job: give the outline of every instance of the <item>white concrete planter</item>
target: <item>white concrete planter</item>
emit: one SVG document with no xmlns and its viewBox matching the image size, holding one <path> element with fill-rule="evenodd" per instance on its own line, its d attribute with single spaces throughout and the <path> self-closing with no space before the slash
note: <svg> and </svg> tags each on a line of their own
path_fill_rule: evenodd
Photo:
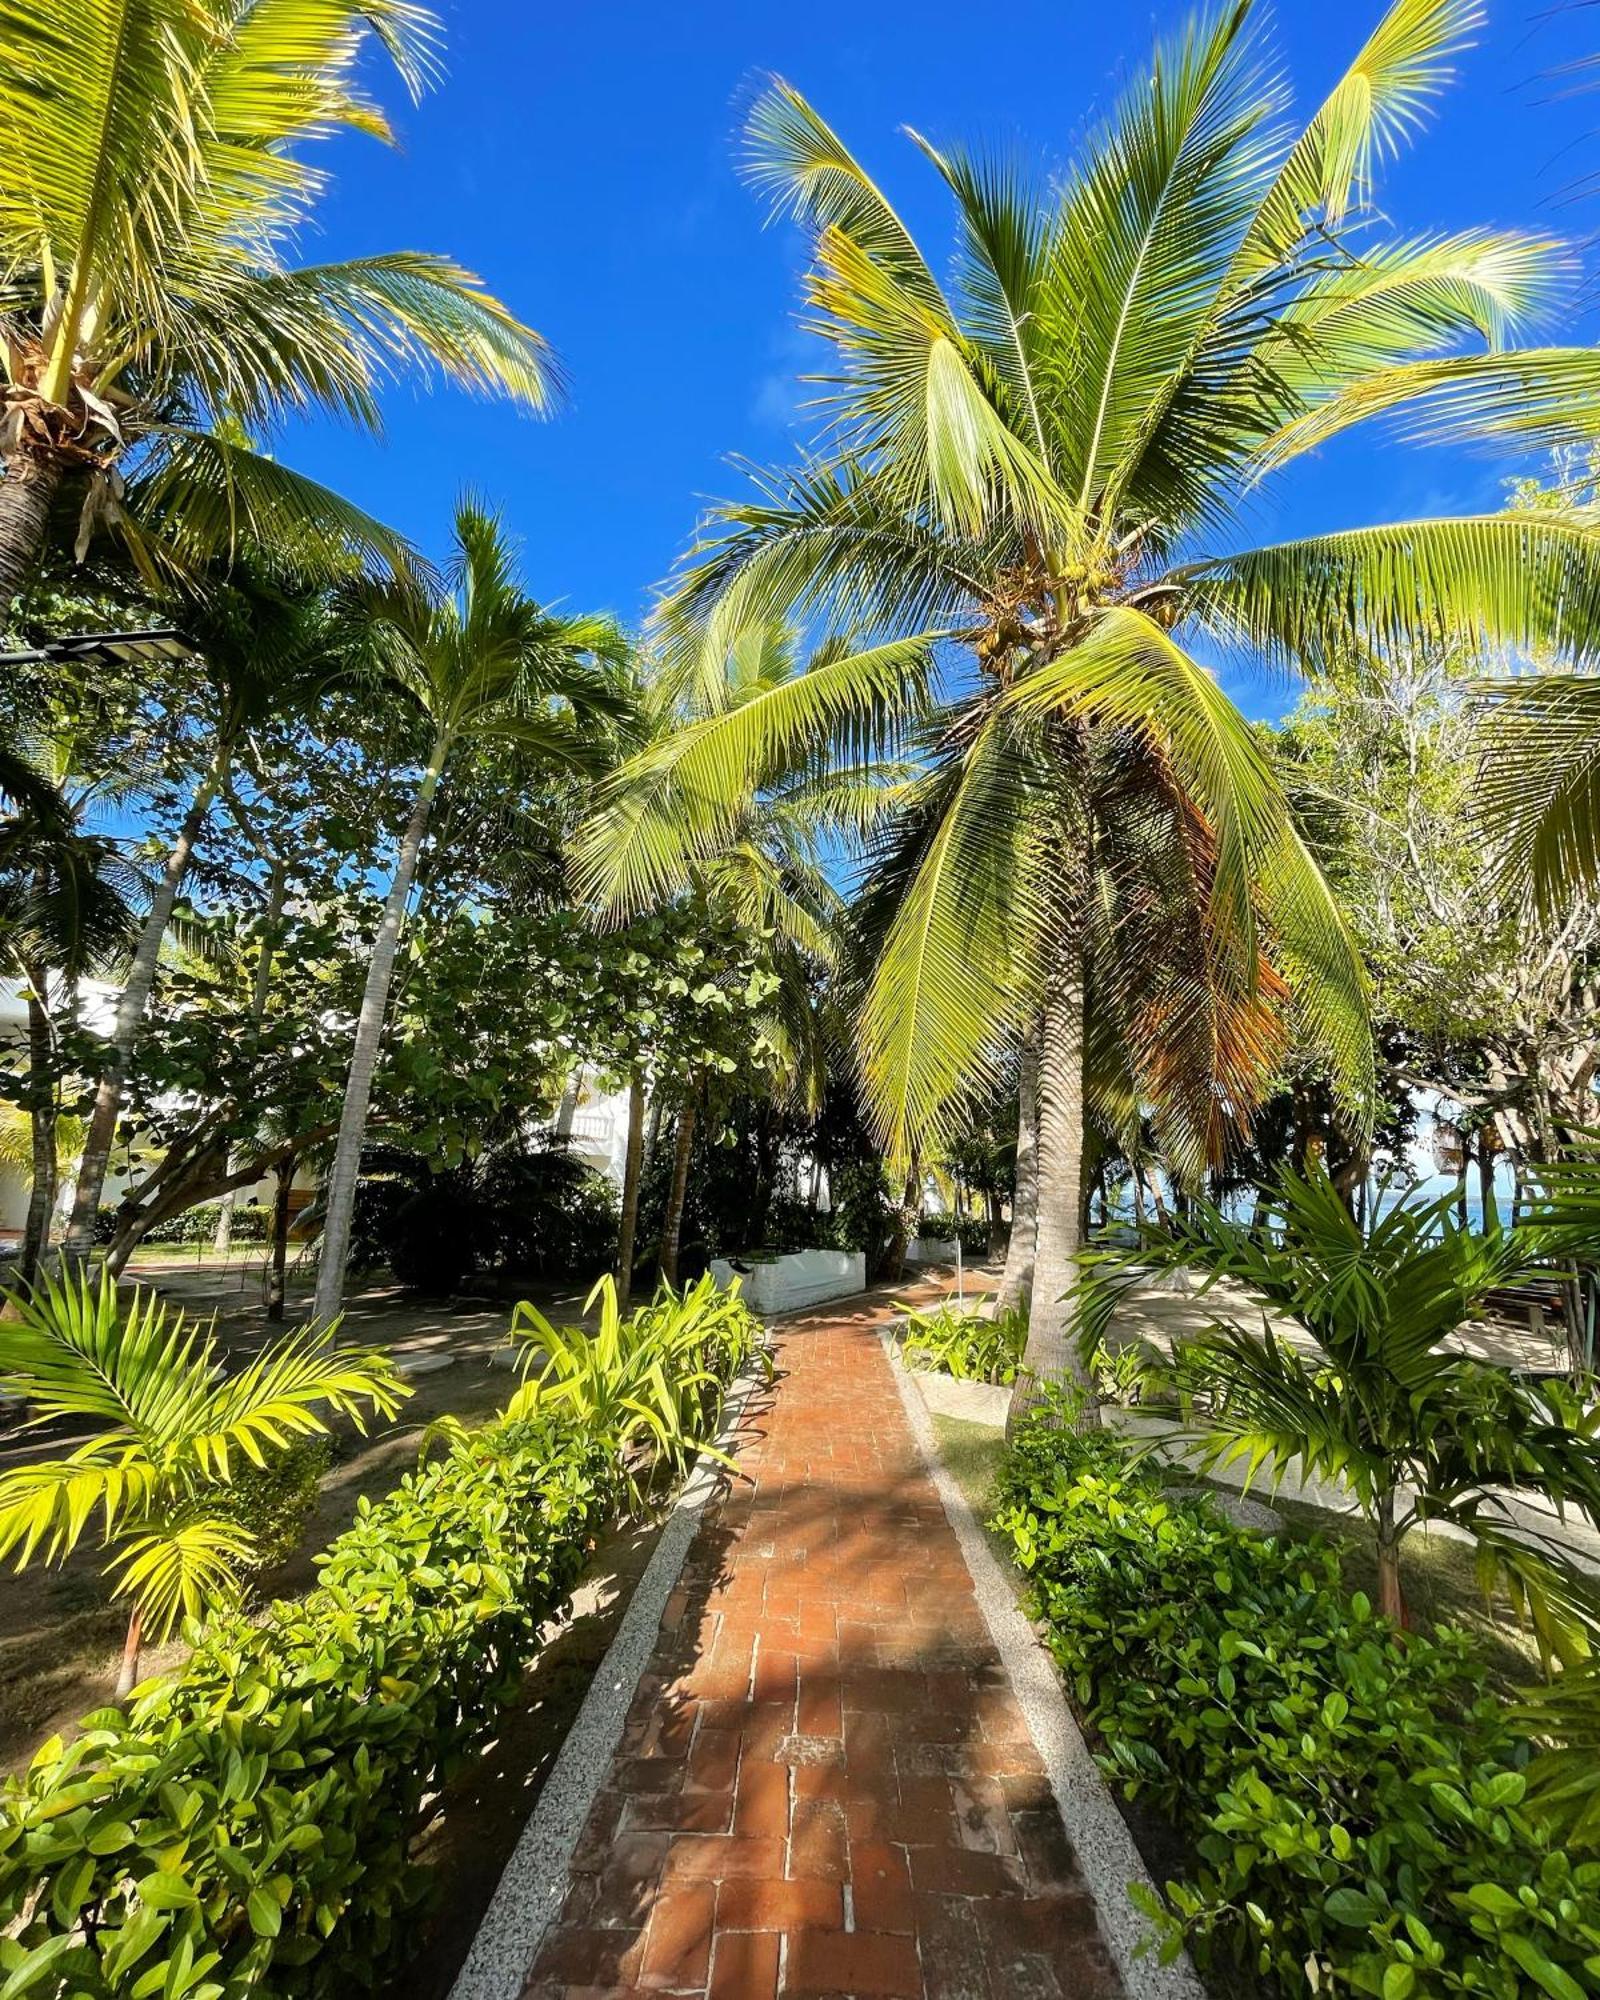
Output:
<svg viewBox="0 0 1600 2000">
<path fill-rule="evenodd" d="M 905 1260 L 908 1265 L 928 1265 L 955 1264 L 958 1258 L 959 1246 L 956 1240 L 916 1237 L 907 1246 Z"/>
<path fill-rule="evenodd" d="M 710 1269 L 717 1284 L 726 1288 L 736 1276 L 741 1279 L 741 1297 L 759 1314 L 783 1314 L 830 1299 L 861 1292 L 866 1288 L 865 1253 L 813 1248 L 766 1260 L 712 1259 Z"/>
<path fill-rule="evenodd" d="M 937 1372 L 909 1368 L 906 1372 L 916 1384 L 928 1409 L 933 1413 L 1003 1430 L 1012 1394 L 1010 1387 L 957 1379 Z"/>
</svg>

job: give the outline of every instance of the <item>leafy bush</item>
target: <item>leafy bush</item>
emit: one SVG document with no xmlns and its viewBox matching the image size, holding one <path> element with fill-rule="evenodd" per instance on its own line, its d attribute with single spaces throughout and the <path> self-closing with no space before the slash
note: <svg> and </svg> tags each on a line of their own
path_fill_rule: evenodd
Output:
<svg viewBox="0 0 1600 2000">
<path fill-rule="evenodd" d="M 494 1729 L 499 1709 L 513 1697 L 542 1624 L 562 1605 L 625 1485 L 613 1438 L 550 1398 L 533 1412 L 462 1432 L 379 1503 L 362 1500 L 355 1523 L 320 1559 L 320 1584 L 305 1600 L 272 1604 L 258 1624 L 233 1614 L 208 1627 L 177 1677 L 152 1684 L 130 1709 L 95 1712 L 70 1746 L 54 1738 L 0 1796 L 0 1988 L 13 1997 L 183 1995 L 186 2000 L 245 2000 L 245 1995 L 320 2000 L 373 1986 L 393 1948 L 408 1939 L 420 1880 L 409 1853 L 431 1797 Z M 743 1307 L 709 1318 L 701 1301 L 702 1357 L 715 1382 L 697 1403 L 702 1436 L 716 1424 L 722 1385 L 755 1336 Z M 681 1301 L 646 1308 L 658 1321 L 686 1313 Z"/>
<path fill-rule="evenodd" d="M 1194 1868 L 1151 1908 L 1170 1952 L 1186 1942 L 1202 1967 L 1239 1964 L 1269 1991 L 1368 1994 L 1387 2000 L 1466 1993 L 1506 2000 L 1538 1992 L 1567 2000 L 1600 1990 L 1600 1861 L 1571 1858 L 1525 1800 L 1529 1744 L 1485 1686 L 1460 1633 L 1400 1634 L 1342 1588 L 1335 1554 L 1290 1536 L 1264 1540 L 1231 1526 L 1204 1500 L 1175 1500 L 1105 1432 L 1075 1439 L 1048 1407 L 1008 1456 L 995 1518 L 1032 1581 L 1032 1601 L 1087 1719 L 1103 1739 L 1102 1765 L 1128 1796 L 1152 1795 L 1192 1846 Z"/>
<path fill-rule="evenodd" d="M 287 1560 L 299 1546 L 322 1480 L 331 1462 L 332 1450 L 326 1441 L 298 1442 L 267 1459 L 261 1466 L 243 1463 L 218 1498 L 217 1512 L 236 1523 L 252 1541 L 252 1552 L 246 1567 L 253 1575 L 276 1567 Z"/>
<path fill-rule="evenodd" d="M 917 1234 L 922 1239 L 945 1241 L 959 1240 L 964 1258 L 981 1258 L 987 1257 L 989 1246 L 989 1224 L 983 1217 L 960 1217 L 949 1211 L 936 1211 L 923 1214 L 919 1220 Z"/>
<path fill-rule="evenodd" d="M 905 1307 L 907 1328 L 902 1350 L 908 1365 L 962 1380 L 1008 1386 L 1015 1381 L 1020 1368 L 1027 1337 L 1027 1311 L 1019 1306 L 992 1318 L 947 1304 L 928 1312 Z"/>
<path fill-rule="evenodd" d="M 221 1215 L 221 1202 L 212 1202 L 199 1205 L 152 1226 L 143 1239 L 148 1244 L 209 1244 L 214 1240 Z M 272 1214 L 269 1206 L 240 1203 L 235 1206 L 231 1227 L 231 1239 L 236 1244 L 266 1242 Z"/>
</svg>

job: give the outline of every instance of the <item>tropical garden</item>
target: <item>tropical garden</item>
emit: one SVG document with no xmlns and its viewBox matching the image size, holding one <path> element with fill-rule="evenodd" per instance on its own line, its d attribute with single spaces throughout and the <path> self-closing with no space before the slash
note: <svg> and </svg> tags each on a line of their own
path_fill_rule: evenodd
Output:
<svg viewBox="0 0 1600 2000">
<path fill-rule="evenodd" d="M 1600 1994 L 1600 1018 L 1600 357 L 1578 338 L 1582 256 L 1544 231 L 1394 229 L 1381 172 L 1425 127 L 1480 23 L 1476 0 L 1391 0 L 1320 105 L 1293 93 L 1252 0 L 1174 19 L 1110 113 L 1047 165 L 907 134 L 896 168 L 942 225 L 923 241 L 817 105 L 776 77 L 746 107 L 738 168 L 803 251 L 800 320 L 819 362 L 793 456 L 731 475 L 639 621 L 569 603 L 488 489 L 456 492 L 449 544 L 429 552 L 294 464 L 296 426 L 329 415 L 371 432 L 394 389 L 461 388 L 559 422 L 566 376 L 550 344 L 476 274 L 433 250 L 298 261 L 329 192 L 327 141 L 393 137 L 385 106 L 442 82 L 440 24 L 411 0 L 99 0 L 75 13 L 0 0 L 0 623 L 1 1164 L 27 1195 L 0 1272 L 0 1558 L 92 1610 L 115 1660 L 0 1732 L 0 1997 L 397 1991 L 454 1785 L 491 1754 L 599 1547 L 657 1520 L 768 1355 L 764 1329 L 729 1275 L 796 1250 L 844 1251 L 891 1298 L 927 1245 L 951 1246 L 992 1296 L 908 1302 L 904 1362 L 1002 1395 L 976 1494 L 1159 1886 L 1144 1896 L 1154 1946 L 1223 1994 Z M 1346 433 L 1376 468 L 1413 444 L 1477 447 L 1508 466 L 1502 505 L 1260 541 L 1260 497 Z M 1247 669 L 1282 676 L 1281 718 L 1248 717 L 1225 690 Z M 1180 1332 L 1155 1340 L 1129 1303 L 1163 1288 L 1188 1302 Z M 603 1170 L 576 1137 L 603 1101 L 619 1142 Z M 1443 1604 L 1426 1579 L 1439 1547 L 1472 1585 Z M 1232 1501 L 1239 1487 L 1281 1509 L 1266 1535 Z M 434 1377 L 469 1328 L 478 1370 Z"/>
</svg>

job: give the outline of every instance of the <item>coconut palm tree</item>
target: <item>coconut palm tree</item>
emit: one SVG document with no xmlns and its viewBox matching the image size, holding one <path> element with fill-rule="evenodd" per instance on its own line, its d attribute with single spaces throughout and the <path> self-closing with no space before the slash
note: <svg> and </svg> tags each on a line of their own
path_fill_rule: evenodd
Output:
<svg viewBox="0 0 1600 2000">
<path fill-rule="evenodd" d="M 457 507 L 451 589 L 434 596 L 410 581 L 354 593 L 389 678 L 415 708 L 429 740 L 425 761 L 398 851 L 365 982 L 326 1201 L 316 1294 L 316 1315 L 331 1321 L 341 1305 L 360 1158 L 399 938 L 435 801 L 453 752 L 473 740 L 509 740 L 533 755 L 577 771 L 604 769 L 611 727 L 627 715 L 628 702 L 620 677 L 628 651 L 617 628 L 605 617 L 554 615 L 526 595 L 517 580 L 513 549 L 499 518 L 468 498 Z"/>
<path fill-rule="evenodd" d="M 81 1259 L 89 1255 L 132 1058 L 153 993 L 162 951 L 180 891 L 213 804 L 225 786 L 240 744 L 268 718 L 310 713 L 335 681 L 353 678 L 362 669 L 366 629 L 345 597 L 308 588 L 297 576 L 285 575 L 262 553 L 253 551 L 220 576 L 205 575 L 179 591 L 174 603 L 209 698 L 198 776 L 150 897 L 149 908 L 122 987 L 94 1099 L 66 1239 L 67 1255 Z"/>
<path fill-rule="evenodd" d="M 1029 1370 L 1068 1366 L 1066 1291 L 1080 1232 L 1083 1108 L 1091 1039 L 1112 1040 L 1108 992 L 1142 1008 L 1135 1044 L 1101 1072 L 1165 1102 L 1169 1086 L 1214 1140 L 1278 1056 L 1285 1019 L 1335 1067 L 1357 1120 L 1370 1074 L 1362 979 L 1352 946 L 1253 734 L 1196 651 L 1304 666 L 1356 644 L 1445 637 L 1570 653 L 1591 642 L 1600 605 L 1600 534 L 1591 523 L 1531 515 L 1414 521 L 1235 549 L 1228 536 L 1248 492 L 1320 437 L 1413 398 L 1450 399 L 1429 370 L 1503 341 L 1553 298 L 1563 259 L 1550 242 L 1484 231 L 1396 240 L 1373 207 L 1372 166 L 1415 127 L 1476 16 L 1475 0 L 1395 0 L 1326 102 L 1299 131 L 1285 126 L 1286 92 L 1264 49 L 1265 9 L 1241 0 L 1195 20 L 1170 42 L 1066 175 L 1045 182 L 987 157 L 916 142 L 955 204 L 955 277 L 942 283 L 885 195 L 798 91 L 774 82 L 749 121 L 750 177 L 812 234 L 806 325 L 826 345 L 822 430 L 813 456 L 710 518 L 665 609 L 664 625 L 684 658 L 718 657 L 748 624 L 800 609 L 878 641 L 662 748 L 630 776 L 674 804 L 686 853 L 714 845 L 752 771 L 918 713 L 929 653 L 954 677 L 924 788 L 903 822 L 897 897 L 858 1022 L 862 1068 L 882 1139 L 902 1151 L 946 1127 L 1039 1020 L 1038 1216 Z M 1125 979 L 1138 954 L 1095 959 L 1131 907 L 1187 909 L 1184 956 L 1152 1005 Z M 637 894 L 664 859 L 628 825 L 619 782 L 612 876 L 623 895 Z M 1494 421 L 1493 392 L 1459 396 L 1440 422 Z M 1502 380 L 1473 353 L 1480 384 Z"/>
<path fill-rule="evenodd" d="M 31 1282 L 46 1248 L 62 1169 L 76 1167 L 86 1135 L 81 1119 L 61 1113 L 62 1028 L 72 1026 L 76 996 L 84 977 L 121 970 L 140 932 L 140 910 L 150 900 L 150 885 L 114 839 L 93 829 L 92 820 L 99 809 L 118 804 L 123 787 L 118 780 L 83 780 L 73 772 L 74 743 L 69 735 L 57 735 L 37 742 L 36 784 L 15 794 L 18 810 L 0 825 L 0 964 L 24 990 L 28 1024 L 25 1095 L 26 1157 L 32 1187 L 17 1274 Z"/>
<path fill-rule="evenodd" d="M 111 1548 L 116 1593 L 133 1601 L 116 1695 L 121 1699 L 134 1686 L 143 1641 L 168 1636 L 180 1616 L 203 1617 L 234 1600 L 253 1546 L 249 1533 L 227 1510 L 224 1491 L 242 1464 L 259 1466 L 294 1439 L 327 1431 L 326 1411 L 362 1424 L 367 1409 L 392 1417 L 407 1393 L 384 1353 L 336 1345 L 331 1331 L 307 1328 L 264 1347 L 236 1373 L 227 1373 L 216 1339 L 144 1291 L 122 1296 L 110 1274 L 79 1272 L 37 1282 L 19 1302 L 16 1318 L 0 1324 L 0 1391 L 27 1400 L 30 1428 L 63 1420 L 97 1425 L 93 1435 L 60 1458 L 17 1465 L 0 1475 L 0 1558 L 15 1553 L 18 1569 L 35 1559 L 62 1562 L 95 1520 Z"/>
<path fill-rule="evenodd" d="M 231 546 L 236 537 L 300 552 L 353 549 L 390 565 L 407 554 L 400 539 L 327 489 L 293 472 L 251 443 L 294 414 L 321 409 L 373 428 L 381 384 L 399 374 L 431 372 L 544 410 L 557 386 L 549 349 L 462 269 L 443 257 L 407 251 L 299 267 L 288 260 L 328 181 L 308 156 L 315 141 L 347 129 L 388 140 L 391 128 L 363 85 L 372 46 L 386 52 L 414 99 L 437 72 L 436 17 L 412 0 L 327 5 L 321 0 L 93 0 L 68 15 L 40 0 L 0 3 L 0 257 L 7 274 L 0 314 L 6 409 L 0 439 L 0 602 L 12 597 L 32 575 L 54 504 L 67 486 L 78 505 L 80 543 L 101 520 L 158 537 L 168 555 L 192 564 Z"/>
</svg>

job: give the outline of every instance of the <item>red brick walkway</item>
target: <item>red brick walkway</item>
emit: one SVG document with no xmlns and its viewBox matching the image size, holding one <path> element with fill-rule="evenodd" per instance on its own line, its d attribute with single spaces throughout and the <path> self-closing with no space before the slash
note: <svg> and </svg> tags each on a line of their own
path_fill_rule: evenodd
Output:
<svg viewBox="0 0 1600 2000">
<path fill-rule="evenodd" d="M 797 1323 L 781 1335 L 776 1390 L 747 1421 L 738 1483 L 706 1513 L 615 1762 L 580 1843 L 565 1904 L 540 1953 L 524 2000 L 663 1992 L 758 2000 L 775 1995 L 925 1996 L 937 2000 L 1103 2000 L 1122 1993 L 1036 1754 L 981 1615 L 959 1549 L 918 1455 L 869 1312 Z"/>
</svg>

